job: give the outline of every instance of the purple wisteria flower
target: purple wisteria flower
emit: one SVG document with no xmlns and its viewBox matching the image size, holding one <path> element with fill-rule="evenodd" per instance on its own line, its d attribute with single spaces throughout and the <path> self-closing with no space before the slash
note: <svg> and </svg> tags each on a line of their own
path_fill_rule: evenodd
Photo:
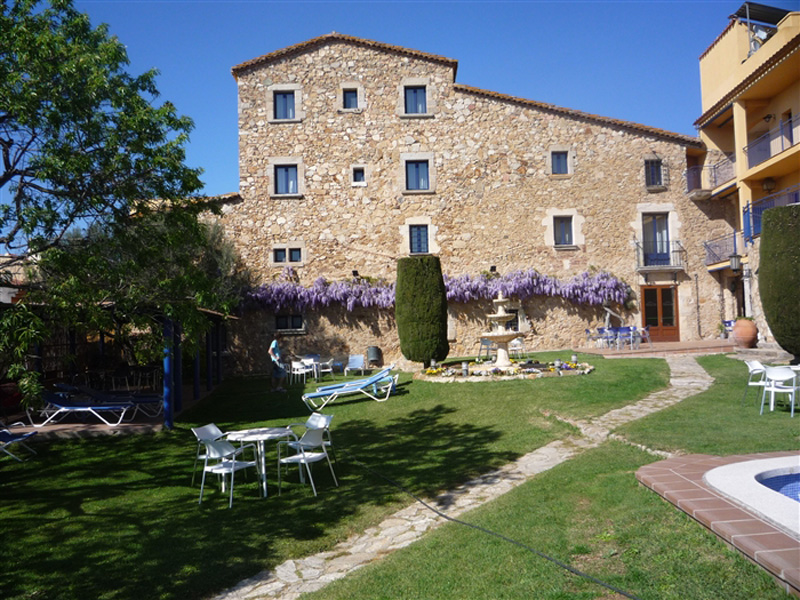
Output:
<svg viewBox="0 0 800 600">
<path fill-rule="evenodd" d="M 565 281 L 541 274 L 533 269 L 515 271 L 498 277 L 461 275 L 454 277 L 445 275 L 444 279 L 448 301 L 458 303 L 493 299 L 502 291 L 505 297 L 525 300 L 535 296 L 559 297 L 577 305 L 599 305 L 605 302 L 625 303 L 631 295 L 631 288 L 623 281 L 606 272 L 589 273 L 585 272 Z M 292 269 L 288 266 L 277 280 L 254 289 L 248 295 L 248 300 L 276 312 L 287 309 L 304 310 L 335 305 L 344 306 L 349 312 L 358 307 L 388 309 L 394 305 L 395 284 L 381 281 L 372 282 L 359 278 L 334 282 L 319 277 L 309 288 L 301 285 Z"/>
</svg>

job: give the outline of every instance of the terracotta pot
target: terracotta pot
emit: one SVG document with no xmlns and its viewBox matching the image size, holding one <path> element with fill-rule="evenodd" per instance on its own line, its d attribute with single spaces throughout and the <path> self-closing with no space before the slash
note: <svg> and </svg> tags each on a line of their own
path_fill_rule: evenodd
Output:
<svg viewBox="0 0 800 600">
<path fill-rule="evenodd" d="M 739 319 L 734 322 L 732 334 L 734 339 L 738 347 L 749 348 L 754 348 L 756 345 L 758 337 L 758 332 L 757 327 L 753 321 L 746 319 Z"/>
</svg>

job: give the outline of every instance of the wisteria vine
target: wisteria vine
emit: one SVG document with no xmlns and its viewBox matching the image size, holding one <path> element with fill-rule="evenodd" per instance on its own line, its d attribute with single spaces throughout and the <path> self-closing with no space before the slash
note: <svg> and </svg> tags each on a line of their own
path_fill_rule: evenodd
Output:
<svg viewBox="0 0 800 600">
<path fill-rule="evenodd" d="M 456 277 L 444 276 L 448 301 L 459 303 L 496 298 L 501 291 L 505 297 L 523 300 L 536 296 L 560 297 L 574 304 L 599 305 L 609 301 L 623 304 L 630 298 L 631 288 L 624 282 L 605 272 L 590 273 L 585 272 L 566 281 L 543 275 L 533 269 L 515 271 L 499 276 L 481 274 L 477 276 L 463 275 Z M 384 281 L 375 282 L 360 278 L 334 282 L 319 277 L 309 288 L 300 284 L 292 268 L 287 267 L 278 279 L 255 289 L 248 294 L 248 299 L 267 309 L 277 312 L 288 309 L 301 311 L 334 305 L 342 305 L 350 312 L 355 308 L 390 308 L 394 305 L 395 285 Z"/>
</svg>

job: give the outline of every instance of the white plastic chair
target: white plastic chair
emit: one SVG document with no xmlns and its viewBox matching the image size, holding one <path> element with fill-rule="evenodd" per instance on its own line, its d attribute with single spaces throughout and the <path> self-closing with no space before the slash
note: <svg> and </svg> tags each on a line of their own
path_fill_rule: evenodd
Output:
<svg viewBox="0 0 800 600">
<path fill-rule="evenodd" d="M 321 379 L 324 373 L 330 373 L 333 378 L 334 376 L 334 360 L 335 359 L 331 358 L 324 362 L 319 362 L 317 366 L 318 370 L 318 374 Z"/>
<path fill-rule="evenodd" d="M 348 371 L 355 370 L 360 371 L 363 376 L 365 368 L 365 358 L 363 354 L 359 355 L 349 355 L 348 363 L 344 369 L 344 374 L 347 375 Z"/>
<path fill-rule="evenodd" d="M 326 415 L 314 411 L 304 423 L 291 423 L 289 427 L 303 426 L 306 431 L 313 429 L 321 429 L 323 432 L 323 445 L 327 448 L 331 450 L 335 461 L 336 457 L 333 451 L 332 439 L 330 431 L 330 423 L 335 415 Z M 305 444 L 301 439 L 294 441 L 288 441 L 288 447 L 297 450 L 301 444 Z"/>
<path fill-rule="evenodd" d="M 760 414 L 763 414 L 764 405 L 768 391 L 770 395 L 770 411 L 774 410 L 774 403 L 775 393 L 783 393 L 788 394 L 791 404 L 791 417 L 794 417 L 794 407 L 796 395 L 798 390 L 797 379 L 797 374 L 794 370 L 787 366 L 779 367 L 765 367 L 765 385 L 763 389 Z"/>
<path fill-rule="evenodd" d="M 766 370 L 763 364 L 760 361 L 755 360 L 751 361 L 745 361 L 745 363 L 748 368 L 748 380 L 742 400 L 741 404 L 743 405 L 750 387 L 756 387 L 761 389 L 763 394 L 763 390 L 766 384 L 765 378 Z"/>
<path fill-rule="evenodd" d="M 519 337 L 512 340 L 509 344 L 508 348 L 510 356 L 517 358 L 521 358 L 527 353 L 524 342 L 524 338 Z"/>
<path fill-rule="evenodd" d="M 225 476 L 230 475 L 229 509 L 232 505 L 235 472 L 254 466 L 258 471 L 258 461 L 254 460 L 240 460 L 239 457 L 243 455 L 246 450 L 251 449 L 256 456 L 256 444 L 247 444 L 237 448 L 227 441 L 223 440 L 214 440 L 205 442 L 206 449 L 199 501 L 202 502 L 206 472 L 223 476 L 223 493 L 225 488 Z M 209 460 L 218 462 L 209 464 Z"/>
<path fill-rule="evenodd" d="M 313 363 L 310 365 L 301 360 L 302 361 L 291 361 L 291 374 L 293 382 L 296 382 L 302 375 L 302 380 L 305 385 L 306 379 L 306 375 L 310 373 L 313 377 L 314 371 Z"/>
<path fill-rule="evenodd" d="M 325 445 L 324 434 L 324 429 L 307 429 L 299 441 L 284 441 L 278 442 L 278 472 L 279 496 L 281 492 L 281 465 L 297 464 L 301 470 L 301 481 L 303 466 L 311 484 L 313 493 L 317 496 L 315 484 L 311 473 L 310 464 L 324 460 L 327 460 L 335 484 L 338 488 L 338 482 Z M 281 446 L 293 447 L 297 454 L 281 457 Z M 312 451 L 318 447 L 320 451 Z"/>
<path fill-rule="evenodd" d="M 201 450 L 205 447 L 206 442 L 213 441 L 225 437 L 226 433 L 222 432 L 215 424 L 211 423 L 211 424 L 196 428 L 192 428 L 192 431 L 197 439 L 197 444 L 196 455 L 193 468 L 192 481 L 191 485 L 193 486 L 194 482 L 197 464 L 200 459 L 206 460 L 205 454 L 201 454 Z"/>
<path fill-rule="evenodd" d="M 486 338 L 480 338 L 480 346 L 478 356 L 478 360 L 483 359 L 484 349 L 486 353 L 485 359 L 491 359 L 493 353 L 496 353 L 497 347 L 496 343 Z"/>
</svg>

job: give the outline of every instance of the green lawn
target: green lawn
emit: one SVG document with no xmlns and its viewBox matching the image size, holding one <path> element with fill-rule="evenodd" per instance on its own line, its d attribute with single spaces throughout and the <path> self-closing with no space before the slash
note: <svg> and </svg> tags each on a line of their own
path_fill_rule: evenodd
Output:
<svg viewBox="0 0 800 600">
<path fill-rule="evenodd" d="M 428 497 L 570 433 L 570 428 L 554 416 L 588 417 L 634 401 L 667 384 L 668 369 L 662 360 L 606 360 L 592 356 L 596 371 L 587 376 L 472 384 L 438 384 L 401 378 L 398 393 L 384 403 L 352 397 L 332 405 L 334 442 L 339 451 L 339 489 L 323 469 L 317 469 L 318 499 L 292 475 L 278 498 L 274 465 L 269 465 L 270 499 L 259 499 L 254 478 L 236 488 L 232 511 L 218 488 L 211 488 L 202 506 L 197 506 L 198 486 L 189 487 L 195 444 L 190 427 L 214 421 L 224 430 L 301 421 L 308 416 L 297 386 L 286 395 L 268 393 L 269 382 L 261 378 L 231 379 L 181 419 L 174 431 L 157 434 L 39 442 L 39 454 L 23 464 L 0 459 L 0 526 L 4 541 L 0 550 L 0 597 L 7 599 L 39 598 L 54 599 L 205 598 L 282 561 L 327 549 L 354 532 L 361 532 L 411 500 L 346 458 L 351 455 L 418 494 Z M 506 533 L 576 566 L 646 598 L 704 598 L 725 588 L 727 598 L 773 597 L 760 571 L 726 550 L 717 540 L 633 481 L 633 471 L 654 458 L 618 444 L 610 444 L 560 466 L 468 516 L 492 528 L 505 524 Z M 577 598 L 613 597 L 533 555 L 450 525 L 377 565 L 322 591 L 319 597 L 496 597 Z M 718 383 L 740 393 L 744 364 L 712 363 Z M 797 447 L 796 427 L 777 434 L 780 414 L 769 415 L 777 445 Z M 726 587 L 702 583 L 712 563 L 719 566 Z M 667 595 L 693 580 L 699 594 Z M 647 444 L 650 433 L 622 432 Z M 726 402 L 739 407 L 740 394 Z"/>
</svg>

